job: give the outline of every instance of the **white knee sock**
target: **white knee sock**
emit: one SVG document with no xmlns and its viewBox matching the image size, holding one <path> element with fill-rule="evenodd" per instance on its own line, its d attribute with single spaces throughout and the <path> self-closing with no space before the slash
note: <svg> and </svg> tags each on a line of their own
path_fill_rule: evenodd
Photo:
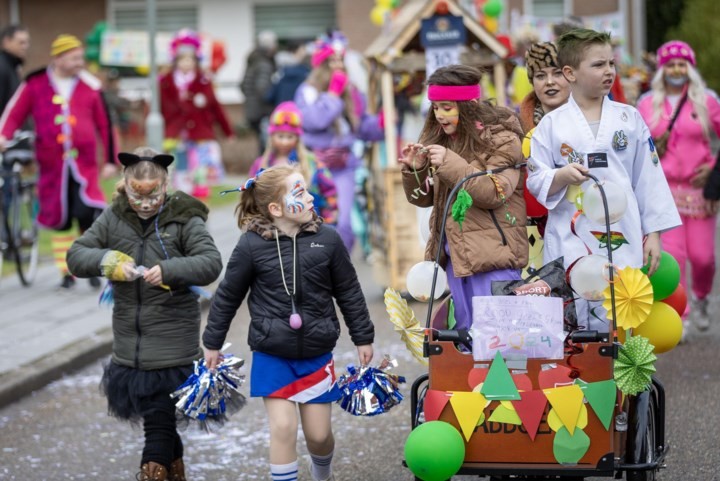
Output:
<svg viewBox="0 0 720 481">
<path fill-rule="evenodd" d="M 311 474 L 315 480 L 322 481 L 328 480 L 330 478 L 332 469 L 331 464 L 333 456 L 333 452 L 330 452 L 329 454 L 321 456 L 310 453 L 309 454 L 311 458 L 312 462 Z"/>
<path fill-rule="evenodd" d="M 271 464 L 270 463 L 271 475 L 273 481 L 297 481 L 298 477 L 298 464 L 297 460 L 290 463 L 281 465 Z"/>
</svg>

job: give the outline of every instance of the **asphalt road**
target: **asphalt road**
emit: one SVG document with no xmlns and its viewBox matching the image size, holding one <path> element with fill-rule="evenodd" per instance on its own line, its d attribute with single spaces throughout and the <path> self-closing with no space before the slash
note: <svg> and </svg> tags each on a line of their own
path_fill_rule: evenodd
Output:
<svg viewBox="0 0 720 481">
<path fill-rule="evenodd" d="M 105 400 L 97 390 L 104 358 L 0 410 L 0 480 L 134 480 L 142 445 L 142 430 L 107 417 Z M 656 368 L 667 389 L 667 436 L 671 449 L 667 458 L 667 467 L 658 478 L 664 481 L 719 481 L 720 451 L 717 444 L 720 433 L 720 362 L 717 355 L 720 342 L 720 323 L 717 298 L 710 307 L 715 316 L 712 329 L 705 334 L 694 333 L 688 343 L 660 356 Z M 191 429 L 184 433 L 189 479 L 193 481 L 253 480 L 269 479 L 266 448 L 270 439 L 261 400 L 250 399 L 248 405 L 219 430 L 210 434 Z M 410 430 L 409 397 L 402 404 L 381 417 L 355 418 L 338 408 L 334 410 L 334 429 L 337 442 L 335 461 L 336 479 L 378 481 L 415 479 L 401 464 L 404 442 Z M 373 283 L 370 267 L 360 261 L 357 266 L 377 330 L 376 357 L 387 353 L 399 361 L 398 373 L 406 376 L 410 382 L 425 369 L 411 357 L 387 320 L 380 287 Z M 233 345 L 231 351 L 241 356 L 248 356 L 246 344 L 246 310 L 242 308 L 228 336 Z M 335 353 L 338 372 L 356 360 L 356 353 L 345 333 Z M 424 319 L 424 305 L 412 304 L 419 317 Z M 301 455 L 306 453 L 301 434 L 297 449 Z M 310 479 L 303 465 L 300 479 Z M 452 479 L 469 480 L 477 477 L 461 476 Z"/>
</svg>

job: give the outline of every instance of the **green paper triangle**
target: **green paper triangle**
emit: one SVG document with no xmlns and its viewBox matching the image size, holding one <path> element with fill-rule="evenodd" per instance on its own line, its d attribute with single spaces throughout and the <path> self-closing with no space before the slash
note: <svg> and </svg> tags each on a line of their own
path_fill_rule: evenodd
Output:
<svg viewBox="0 0 720 481">
<path fill-rule="evenodd" d="M 483 384 L 480 392 L 489 400 L 520 400 L 521 398 L 516 386 L 500 352 L 498 351 L 492 363 L 486 378 Z"/>
<path fill-rule="evenodd" d="M 457 323 L 455 316 L 455 306 L 454 301 L 450 298 L 449 304 L 448 317 L 447 324 L 447 328 L 451 330 L 454 329 Z"/>
<path fill-rule="evenodd" d="M 606 430 L 610 429 L 609 428 L 617 397 L 617 388 L 614 380 L 607 380 L 580 385 L 584 395 Z"/>
</svg>

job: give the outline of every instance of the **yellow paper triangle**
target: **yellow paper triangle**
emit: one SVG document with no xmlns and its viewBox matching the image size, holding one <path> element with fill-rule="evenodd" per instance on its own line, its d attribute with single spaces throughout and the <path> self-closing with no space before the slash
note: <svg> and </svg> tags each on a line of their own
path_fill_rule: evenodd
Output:
<svg viewBox="0 0 720 481">
<path fill-rule="evenodd" d="M 571 434 L 573 434 L 578 421 L 583 402 L 584 395 L 581 389 L 578 385 L 572 385 L 568 386 L 563 386 L 544 390 L 545 395 L 563 424 Z"/>
<path fill-rule="evenodd" d="M 563 425 L 557 413 L 554 409 L 551 409 L 547 416 L 547 423 L 554 432 L 558 432 Z M 578 418 L 576 422 L 576 427 L 580 429 L 584 429 L 587 425 L 588 421 L 588 412 L 587 408 L 584 403 L 581 407 Z"/>
<path fill-rule="evenodd" d="M 483 412 L 486 402 L 485 398 L 482 394 L 474 392 L 453 392 L 450 399 L 450 403 L 458 420 L 464 437 L 468 442 L 473 433 Z"/>
<path fill-rule="evenodd" d="M 517 413 L 514 408 L 510 409 L 501 404 L 494 409 L 488 421 L 494 422 L 518 425 L 522 425 L 522 421 Z"/>
</svg>

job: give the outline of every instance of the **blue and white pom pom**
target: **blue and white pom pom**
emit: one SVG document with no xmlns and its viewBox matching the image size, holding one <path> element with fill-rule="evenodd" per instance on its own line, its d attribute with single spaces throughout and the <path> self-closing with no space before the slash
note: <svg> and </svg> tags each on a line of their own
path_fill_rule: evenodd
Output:
<svg viewBox="0 0 720 481">
<path fill-rule="evenodd" d="M 244 364 L 244 360 L 229 354 L 225 354 L 222 361 L 214 371 L 207 370 L 204 359 L 195 362 L 194 372 L 176 391 L 171 394 L 171 398 L 177 398 L 176 409 L 185 416 L 198 422 L 201 428 L 209 432 L 209 423 L 213 422 L 221 425 L 230 416 L 246 405 L 246 398 L 239 390 L 245 380 L 245 375 L 239 373 L 240 369 Z"/>
<path fill-rule="evenodd" d="M 399 384 L 406 382 L 404 377 L 387 373 L 392 367 L 397 366 L 397 362 L 386 357 L 378 368 L 370 367 L 362 367 L 358 369 L 352 365 L 347 366 L 348 374 L 341 375 L 336 382 L 337 386 L 342 392 L 342 396 L 337 403 L 346 411 L 356 416 L 373 416 L 384 413 L 402 401 L 403 397 L 399 390 Z"/>
</svg>

